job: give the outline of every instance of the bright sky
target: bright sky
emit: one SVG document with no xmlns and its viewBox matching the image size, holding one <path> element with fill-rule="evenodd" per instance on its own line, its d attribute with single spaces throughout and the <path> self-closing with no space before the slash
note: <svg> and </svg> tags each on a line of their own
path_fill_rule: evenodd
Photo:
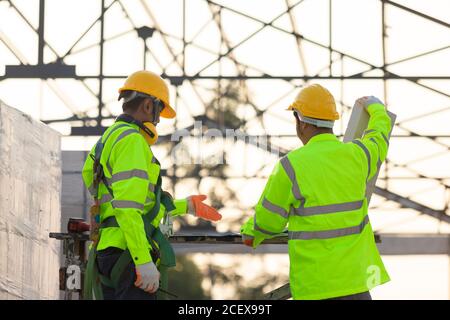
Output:
<svg viewBox="0 0 450 320">
<path fill-rule="evenodd" d="M 280 15 L 286 7 L 285 1 L 237 0 L 215 1 L 229 8 L 222 11 L 221 20 L 224 34 L 232 47 L 262 27 L 261 21 L 267 23 L 279 16 L 273 23 L 276 28 L 266 27 L 227 56 L 204 70 L 201 75 L 236 75 L 236 69 L 231 57 L 251 67 L 247 74 L 305 75 L 295 38 L 290 33 L 293 29 L 289 15 Z M 387 36 L 386 45 L 386 61 L 391 64 L 389 71 L 402 75 L 450 76 L 450 29 L 389 5 L 386 9 Z M 434 179 L 411 179 L 418 175 L 443 178 L 443 183 L 450 184 L 450 137 L 434 141 L 422 138 L 392 138 L 389 154 L 389 174 L 397 179 L 390 180 L 389 189 L 436 209 L 442 209 L 445 204 L 445 189 Z M 38 119 L 57 119 L 71 116 L 72 112 L 96 116 L 97 101 L 89 91 L 98 92 L 98 83 L 94 80 L 86 80 L 86 86 L 72 80 L 22 80 L 8 79 L 0 82 L 0 99 Z M 450 80 L 421 80 L 422 84 L 441 90 L 444 94 L 434 92 L 409 81 L 392 80 L 387 82 L 386 96 L 389 109 L 398 115 L 397 121 L 406 121 L 394 130 L 394 135 L 407 134 L 407 129 L 419 135 L 449 135 L 450 103 Z M 332 45 L 335 50 L 377 66 L 382 65 L 381 0 L 346 0 L 333 3 Z M 180 75 L 182 70 L 173 60 L 171 52 L 177 55 L 182 52 L 182 0 L 146 1 L 128 0 L 121 2 L 136 26 L 147 25 L 163 31 L 167 44 L 163 40 L 163 33 L 156 31 L 148 41 L 147 69 L 161 73 L 161 66 L 168 66 L 167 74 Z M 291 115 L 283 111 L 298 91 L 283 80 L 253 80 L 245 83 L 251 100 L 260 110 L 267 110 L 262 121 L 256 120 L 254 110 L 248 105 L 240 105 L 236 115 L 247 120 L 246 131 L 252 134 L 286 135 L 295 133 Z M 45 62 L 52 62 L 56 54 L 63 55 L 99 15 L 100 1 L 85 0 L 71 1 L 46 0 L 45 40 L 52 46 L 45 48 Z M 186 48 L 185 70 L 187 74 L 195 74 L 217 58 L 217 54 L 227 52 L 212 16 L 218 7 L 213 5 L 210 9 L 204 0 L 189 0 L 186 13 L 186 40 L 193 43 Z M 295 29 L 307 39 L 301 42 L 307 74 L 328 75 L 329 52 L 319 45 L 329 46 L 328 0 L 305 0 L 292 10 Z M 137 37 L 119 4 L 115 2 L 105 16 L 105 38 L 115 38 L 105 42 L 104 69 L 107 75 L 125 75 L 143 67 L 143 41 Z M 230 175 L 238 177 L 227 182 L 234 190 L 243 190 L 239 194 L 240 205 L 249 209 L 255 204 L 264 185 L 264 179 L 240 179 L 240 175 L 264 177 L 269 174 L 277 158 L 254 148 L 228 143 Z M 5 65 L 37 62 L 37 35 L 5 0 L 0 5 L 0 74 L 4 74 Z M 374 195 L 371 205 L 378 208 L 371 211 L 371 220 L 374 228 L 386 232 L 450 232 L 449 227 L 407 209 L 400 209 Z M 180 98 L 176 100 L 173 87 L 171 100 L 178 110 L 177 122 L 163 120 L 159 127 L 161 135 L 193 124 L 193 116 L 206 112 L 201 100 L 211 101 L 218 82 L 203 80 L 192 84 L 185 82 L 179 89 Z M 354 100 L 363 95 L 375 95 L 385 99 L 383 82 L 378 80 L 325 80 L 316 82 L 323 84 L 345 105 L 353 105 Z M 76 65 L 78 75 L 95 75 L 99 71 L 98 23 L 74 48 L 64 61 Z M 445 275 L 448 283 L 448 262 L 438 257 L 390 257 L 385 260 L 397 271 L 399 266 L 420 265 L 426 261 L 437 266 L 433 278 L 427 278 L 427 283 L 436 283 L 436 298 L 448 298 L 448 291 L 441 288 Z M 446 22 L 450 22 L 450 1 L 397 0 L 397 2 Z M 370 66 L 348 57 L 339 62 L 339 54 L 333 53 L 333 75 L 349 75 L 369 70 Z M 105 80 L 103 90 L 107 114 L 120 114 L 120 104 L 116 101 L 117 89 L 124 79 Z M 38 0 L 17 0 L 12 2 L 34 26 L 38 26 Z M 63 137 L 63 150 L 90 149 L 96 138 Z M 379 291 L 379 298 L 403 297 L 410 292 L 407 286 L 392 286 L 392 291 Z M 343 121 L 335 126 L 337 135 L 345 130 L 349 115 L 348 109 L 339 104 Z M 297 139 L 283 138 L 276 141 L 281 146 L 290 149 L 300 146 Z M 187 196 L 193 185 L 186 183 L 177 188 L 177 196 Z M 430 55 L 397 63 L 400 60 L 429 51 L 447 47 Z M 54 124 L 54 128 L 65 134 L 69 133 L 69 124 Z M 243 214 L 235 206 L 224 209 L 230 216 Z M 256 19 L 250 19 L 231 10 L 238 10 Z M 156 153 L 162 157 L 165 151 L 156 147 Z M 205 190 L 210 187 L 206 181 L 202 186 Z M 379 71 L 372 71 L 369 75 L 380 75 Z M 223 224 L 219 229 L 227 229 L 229 225 Z M 12 53 L 5 44 L 15 48 Z M 402 277 L 402 272 L 392 271 Z M 162 166 L 170 166 L 167 160 Z"/>
</svg>

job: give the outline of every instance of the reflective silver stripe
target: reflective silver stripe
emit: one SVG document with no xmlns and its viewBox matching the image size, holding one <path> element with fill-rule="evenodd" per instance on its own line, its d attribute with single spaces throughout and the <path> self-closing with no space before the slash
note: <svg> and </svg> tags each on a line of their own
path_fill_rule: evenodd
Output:
<svg viewBox="0 0 450 320">
<path fill-rule="evenodd" d="M 269 211 L 273 213 L 275 213 L 283 217 L 283 218 L 287 218 L 289 213 L 283 208 L 272 203 L 268 200 L 265 197 L 262 202 L 262 206 Z"/>
<path fill-rule="evenodd" d="M 123 124 L 120 124 L 111 129 L 107 135 L 103 136 L 102 137 L 102 142 L 105 143 L 114 132 L 119 129 L 125 127 L 129 127 L 129 125 L 125 123 L 121 123 Z"/>
<path fill-rule="evenodd" d="M 140 133 L 135 129 L 128 129 L 119 134 L 119 135 L 115 141 L 114 142 L 110 150 L 111 150 L 111 152 L 109 153 L 106 165 L 110 173 L 112 174 L 112 170 L 111 166 L 109 162 L 111 154 L 114 147 L 116 143 L 117 143 L 124 138 L 129 135 L 135 133 Z"/>
<path fill-rule="evenodd" d="M 146 171 L 138 169 L 134 169 L 134 170 L 125 171 L 117 173 L 112 175 L 112 178 L 106 180 L 111 184 L 122 180 L 126 180 L 135 177 L 143 179 L 149 179 L 148 174 Z"/>
<path fill-rule="evenodd" d="M 389 142 L 388 138 L 383 134 L 385 133 L 381 133 L 383 138 L 384 138 L 385 141 L 388 146 L 389 146 Z"/>
<path fill-rule="evenodd" d="M 377 130 L 372 129 L 364 131 L 364 136 L 372 132 L 375 132 Z"/>
<path fill-rule="evenodd" d="M 357 210 L 361 208 L 363 204 L 364 200 L 358 200 L 360 201 L 349 202 L 337 204 L 325 205 L 321 206 L 305 207 L 294 208 L 290 211 L 295 215 L 304 216 L 308 216 L 321 214 L 334 213 L 350 211 Z"/>
<path fill-rule="evenodd" d="M 364 144 L 358 140 L 353 140 L 352 142 L 360 147 L 364 152 L 367 158 L 368 162 L 368 171 L 367 178 L 369 177 L 371 168 L 371 161 L 370 154 L 368 150 Z"/>
<path fill-rule="evenodd" d="M 146 205 L 147 204 L 154 202 L 154 199 L 152 199 L 149 197 L 147 197 L 145 201 Z"/>
<path fill-rule="evenodd" d="M 119 135 L 115 141 L 114 142 L 113 146 L 121 140 L 127 136 L 134 133 L 140 133 L 135 129 L 128 129 L 126 130 L 119 134 Z"/>
<path fill-rule="evenodd" d="M 150 191 L 154 193 L 155 192 L 155 188 L 156 186 L 154 184 L 150 183 L 148 189 Z"/>
<path fill-rule="evenodd" d="M 372 137 L 369 139 L 374 143 L 376 144 L 378 151 L 378 163 L 380 160 L 380 156 L 379 152 L 380 154 L 380 149 L 378 144 L 374 138 Z"/>
<path fill-rule="evenodd" d="M 109 159 L 108 157 L 108 160 L 106 164 L 107 167 L 109 172 L 112 173 L 113 170 L 111 166 L 110 167 Z"/>
<path fill-rule="evenodd" d="M 99 204 L 101 205 L 111 201 L 113 200 L 113 197 L 109 194 L 105 194 L 105 196 L 104 194 L 100 200 L 99 199 Z"/>
<path fill-rule="evenodd" d="M 382 163 L 380 159 L 380 155 L 378 155 L 377 164 L 377 170 L 381 167 Z M 379 151 L 379 147 L 378 144 L 374 138 L 370 138 L 370 140 L 374 142 L 377 146 L 377 147 Z"/>
<path fill-rule="evenodd" d="M 292 190 L 294 197 L 298 200 L 303 200 L 298 184 L 296 179 L 295 172 L 287 156 L 286 156 L 282 158 L 281 158 L 280 162 L 288 176 L 292 183 Z"/>
<path fill-rule="evenodd" d="M 254 218 L 254 230 L 258 231 L 267 235 L 273 236 L 271 235 L 276 235 L 279 233 L 273 233 L 275 232 L 268 231 L 258 226 L 256 222 L 256 215 Z"/>
<path fill-rule="evenodd" d="M 380 159 L 380 153 L 379 155 L 380 150 L 378 144 L 374 138 L 370 138 L 370 140 L 376 144 L 379 151 L 378 154 L 377 164 L 377 168 L 376 171 L 378 172 L 382 164 L 381 160 Z M 365 197 L 367 198 L 369 196 L 368 191 L 369 193 L 368 187 L 373 181 L 373 180 L 377 178 L 377 175 L 374 175 L 371 179 L 366 182 L 366 188 Z"/>
<path fill-rule="evenodd" d="M 131 208 L 143 210 L 144 206 L 143 204 L 134 201 L 124 200 L 113 200 L 112 202 L 112 206 L 115 208 L 126 208 L 124 209 Z"/>
<path fill-rule="evenodd" d="M 366 215 L 362 222 L 359 225 L 351 227 L 331 230 L 321 231 L 289 231 L 289 240 L 306 240 L 321 239 L 325 239 L 336 238 L 351 235 L 358 234 L 362 232 L 369 221 L 368 215 Z"/>
<path fill-rule="evenodd" d="M 365 197 L 368 198 L 370 194 L 371 197 L 371 192 L 369 195 L 369 191 L 368 186 L 373 183 L 373 180 L 377 178 L 377 175 L 374 175 L 373 177 L 366 182 L 366 186 Z M 378 158 L 377 167 L 377 171 L 378 171 L 382 164 L 380 160 Z"/>
</svg>

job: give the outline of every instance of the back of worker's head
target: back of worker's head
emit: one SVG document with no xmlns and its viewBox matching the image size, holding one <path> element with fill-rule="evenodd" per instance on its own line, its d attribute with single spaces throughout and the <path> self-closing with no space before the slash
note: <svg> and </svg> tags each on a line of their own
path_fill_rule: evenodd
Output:
<svg viewBox="0 0 450 320">
<path fill-rule="evenodd" d="M 126 79 L 122 87 L 118 89 L 119 95 L 118 100 L 123 99 L 122 107 L 124 114 L 118 117 L 119 120 L 136 124 L 140 127 L 141 132 L 146 139 L 149 145 L 156 143 L 157 137 L 156 125 L 159 123 L 160 117 L 167 118 L 173 118 L 177 115 L 175 111 L 169 103 L 169 88 L 166 82 L 157 74 L 153 72 L 145 70 L 141 70 L 133 73 Z"/>
<path fill-rule="evenodd" d="M 313 124 L 302 121 L 299 116 L 298 113 L 294 111 L 294 115 L 296 123 L 296 132 L 298 137 L 302 142 L 305 146 L 309 140 L 314 136 L 318 134 L 329 133 L 333 134 L 333 129 L 331 128 L 317 126 Z"/>
<path fill-rule="evenodd" d="M 303 87 L 293 102 L 288 109 L 293 111 L 296 121 L 296 128 L 298 136 L 305 145 L 313 135 L 323 133 L 333 133 L 332 129 L 334 124 L 334 121 L 339 119 L 339 115 L 336 109 L 336 104 L 333 96 L 327 89 L 318 84 L 314 84 Z"/>
<path fill-rule="evenodd" d="M 131 90 L 125 90 L 120 93 L 119 99 L 123 98 L 122 109 L 124 113 L 130 114 L 134 114 L 139 111 L 138 110 L 142 103 L 144 102 L 145 98 L 143 97 L 136 97 L 130 100 L 131 96 L 133 95 L 133 91 Z"/>
<path fill-rule="evenodd" d="M 159 118 L 163 105 L 160 101 L 150 96 L 146 95 L 142 95 L 135 91 L 129 90 L 125 90 L 120 93 L 119 99 L 123 99 L 122 108 L 124 113 L 139 121 L 144 123 L 149 122 L 156 126 L 159 122 Z"/>
</svg>

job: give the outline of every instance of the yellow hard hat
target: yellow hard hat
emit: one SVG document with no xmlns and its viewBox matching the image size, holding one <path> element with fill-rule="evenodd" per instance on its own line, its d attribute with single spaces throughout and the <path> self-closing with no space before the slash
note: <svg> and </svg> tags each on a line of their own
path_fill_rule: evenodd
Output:
<svg viewBox="0 0 450 320">
<path fill-rule="evenodd" d="M 339 119 L 339 114 L 336 110 L 336 104 L 334 98 L 330 92 L 319 84 L 314 84 L 306 86 L 302 89 L 296 97 L 294 102 L 289 106 L 287 110 L 296 110 L 300 112 L 300 114 L 306 117 L 318 119 L 329 120 L 333 121 Z"/>
<path fill-rule="evenodd" d="M 123 86 L 118 90 L 119 94 L 123 91 L 127 90 L 131 90 L 150 95 L 161 100 L 164 104 L 164 108 L 161 112 L 160 116 L 166 118 L 174 118 L 176 114 L 175 110 L 170 106 L 169 101 L 169 89 L 166 83 L 160 76 L 155 73 L 148 71 L 144 70 L 135 72 L 128 77 L 125 82 Z"/>
</svg>

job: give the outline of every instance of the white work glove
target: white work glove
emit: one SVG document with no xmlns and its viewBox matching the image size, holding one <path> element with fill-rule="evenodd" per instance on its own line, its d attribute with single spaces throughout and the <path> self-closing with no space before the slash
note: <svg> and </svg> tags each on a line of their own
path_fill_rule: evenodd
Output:
<svg viewBox="0 0 450 320">
<path fill-rule="evenodd" d="M 371 105 L 377 103 L 384 105 L 384 103 L 376 97 L 374 96 L 366 96 L 358 99 L 357 99 L 355 104 L 360 106 L 366 109 Z"/>
<path fill-rule="evenodd" d="M 137 278 L 134 285 L 145 291 L 149 293 L 153 293 L 157 291 L 159 287 L 160 274 L 157 268 L 153 262 L 151 262 L 144 264 L 135 266 L 136 270 L 136 274 Z"/>
</svg>

